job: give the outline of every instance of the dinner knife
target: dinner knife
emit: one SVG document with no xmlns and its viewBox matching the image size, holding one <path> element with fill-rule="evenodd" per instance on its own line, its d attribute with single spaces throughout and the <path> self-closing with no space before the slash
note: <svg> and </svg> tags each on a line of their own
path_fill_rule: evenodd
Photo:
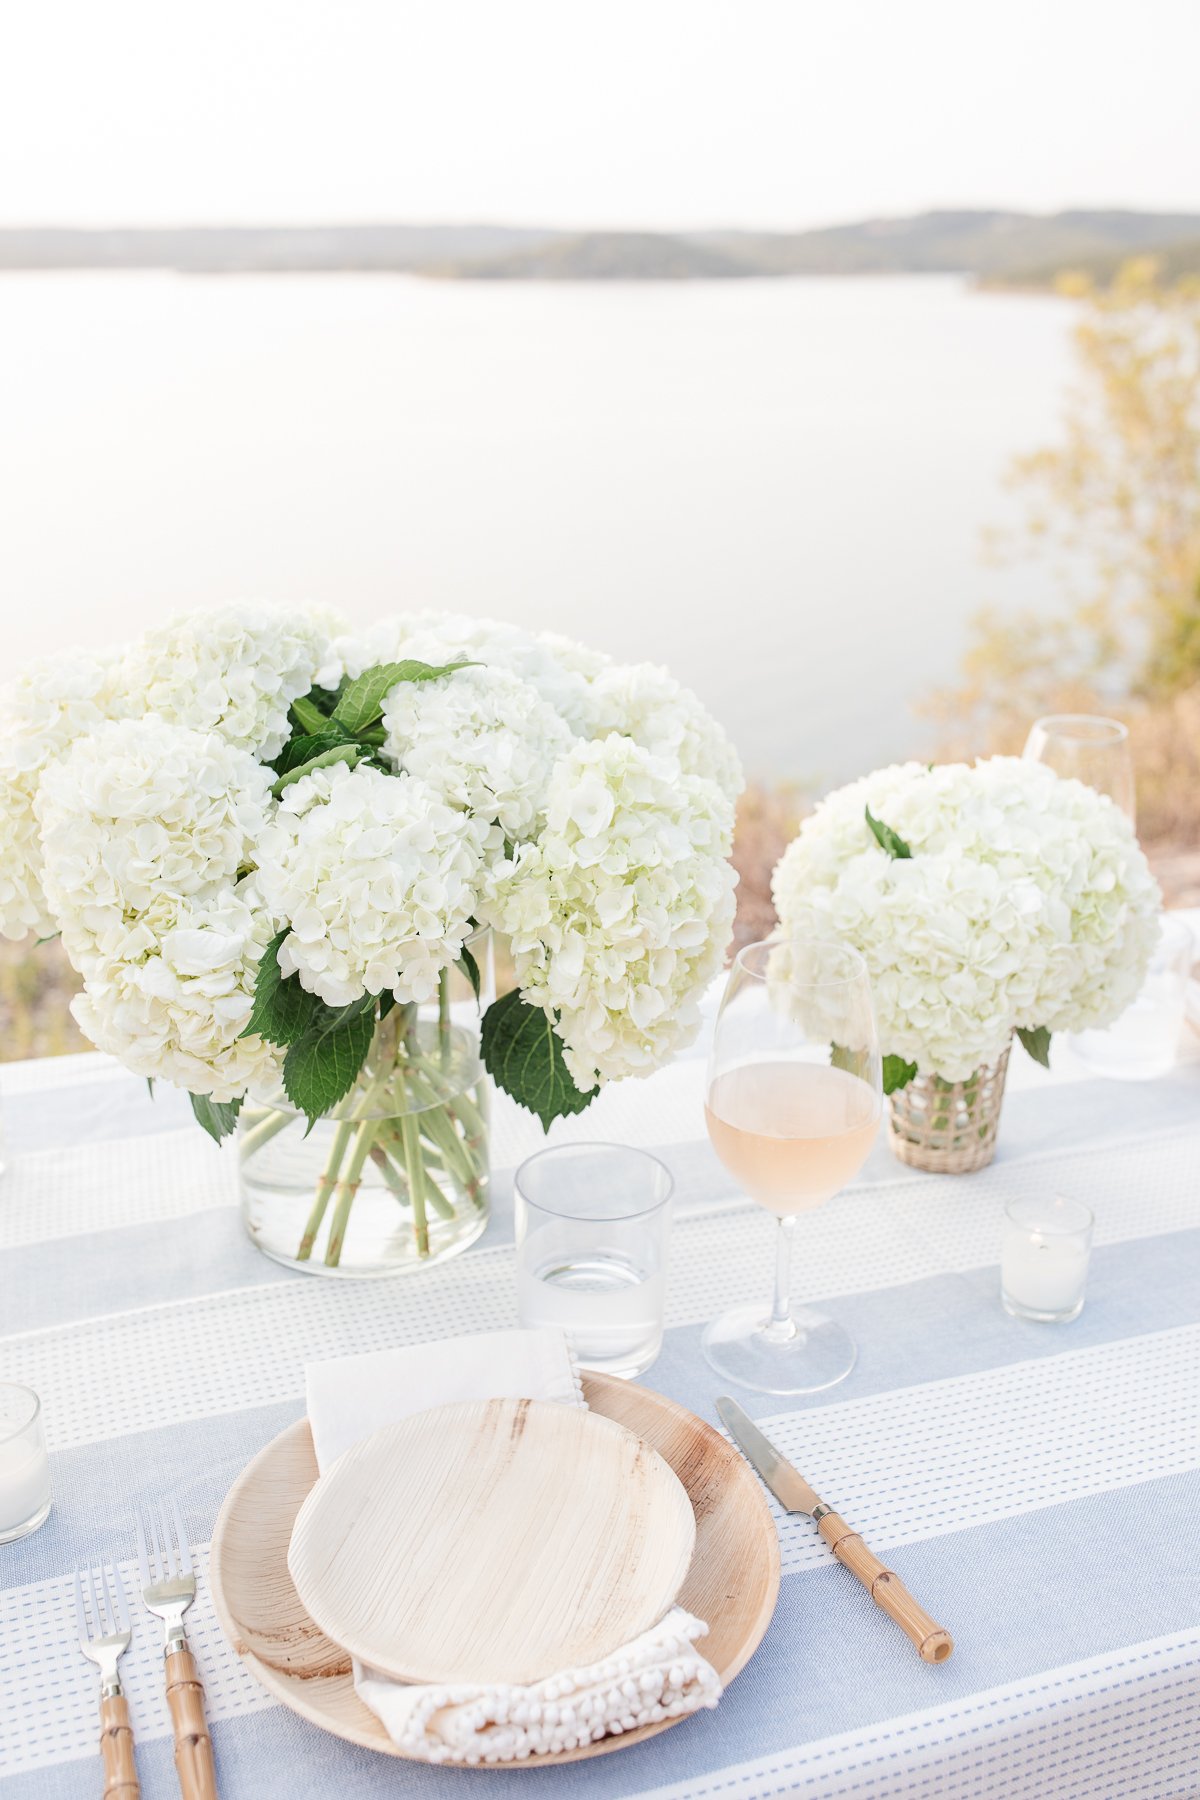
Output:
<svg viewBox="0 0 1200 1800">
<path fill-rule="evenodd" d="M 860 1536 L 837 1513 L 824 1504 L 792 1464 L 782 1457 L 745 1411 L 730 1396 L 720 1396 L 716 1403 L 720 1418 L 758 1474 L 788 1512 L 808 1514 L 837 1559 L 859 1579 L 879 1607 L 903 1629 L 925 1661 L 932 1663 L 946 1661 L 953 1649 L 953 1638 L 918 1605 L 895 1573 L 877 1559 Z"/>
</svg>

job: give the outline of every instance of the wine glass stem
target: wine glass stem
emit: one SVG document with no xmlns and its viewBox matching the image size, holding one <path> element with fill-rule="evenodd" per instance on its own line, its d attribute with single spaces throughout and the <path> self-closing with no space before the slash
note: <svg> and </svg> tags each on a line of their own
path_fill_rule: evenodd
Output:
<svg viewBox="0 0 1200 1800">
<path fill-rule="evenodd" d="M 778 1220 L 775 1280 L 771 1317 L 767 1328 L 767 1335 L 777 1342 L 793 1337 L 797 1330 L 791 1311 L 791 1266 L 794 1232 L 796 1221 L 794 1215 L 781 1215 Z"/>
</svg>

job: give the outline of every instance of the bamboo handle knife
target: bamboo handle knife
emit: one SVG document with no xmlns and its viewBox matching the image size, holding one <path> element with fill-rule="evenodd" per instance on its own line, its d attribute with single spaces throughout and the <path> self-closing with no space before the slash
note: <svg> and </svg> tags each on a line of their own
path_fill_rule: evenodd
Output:
<svg viewBox="0 0 1200 1800">
<path fill-rule="evenodd" d="M 953 1649 L 953 1637 L 918 1604 L 896 1574 L 880 1561 L 842 1517 L 824 1504 L 800 1474 L 774 1447 L 739 1405 L 726 1395 L 716 1401 L 721 1419 L 763 1481 L 788 1511 L 808 1513 L 839 1562 L 858 1578 L 878 1606 L 903 1629 L 924 1661 L 935 1663 L 946 1661 Z"/>
</svg>

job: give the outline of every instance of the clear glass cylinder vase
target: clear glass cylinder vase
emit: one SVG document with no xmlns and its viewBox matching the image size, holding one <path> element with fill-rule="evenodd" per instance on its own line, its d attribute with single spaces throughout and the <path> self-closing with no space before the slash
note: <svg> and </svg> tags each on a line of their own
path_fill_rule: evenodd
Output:
<svg viewBox="0 0 1200 1800">
<path fill-rule="evenodd" d="M 426 1005 L 394 1005 L 376 1027 L 373 1045 L 353 1089 L 310 1129 L 281 1092 L 244 1103 L 237 1125 L 242 1223 L 253 1242 L 270 1258 L 298 1270 L 340 1277 L 383 1276 L 419 1270 L 458 1254 L 483 1234 L 489 1215 L 488 1084 L 480 1056 L 480 1018 L 495 994 L 490 933 L 481 930 L 467 945 L 481 978 L 478 998 L 466 973 L 455 967 L 444 974 L 438 999 Z"/>
</svg>

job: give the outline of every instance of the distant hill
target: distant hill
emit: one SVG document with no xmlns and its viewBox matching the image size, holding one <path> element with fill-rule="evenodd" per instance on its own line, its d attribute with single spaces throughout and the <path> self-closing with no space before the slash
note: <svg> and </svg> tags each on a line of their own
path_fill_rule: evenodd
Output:
<svg viewBox="0 0 1200 1800">
<path fill-rule="evenodd" d="M 792 234 L 707 233 L 703 240 L 767 272 L 783 274 L 958 272 L 991 278 L 1039 268 L 1055 271 L 1097 257 L 1123 257 L 1200 235 L 1200 214 L 1160 214 L 1125 211 L 1069 211 L 1045 216 L 1003 211 L 933 211 L 906 218 L 873 220 Z"/>
<path fill-rule="evenodd" d="M 541 243 L 558 234 L 540 230 L 487 225 L 420 225 L 367 224 L 301 227 L 57 228 L 0 228 L 0 269 L 162 269 L 196 273 L 418 271 L 435 262 L 491 257 Z"/>
<path fill-rule="evenodd" d="M 549 240 L 529 248 L 513 250 L 504 255 L 462 260 L 426 269 L 427 273 L 462 279 L 509 280 L 564 280 L 571 281 L 720 279 L 758 275 L 763 271 L 723 249 L 695 239 L 659 233 L 596 232 Z"/>
<path fill-rule="evenodd" d="M 1124 210 L 1070 210 L 1046 216 L 994 209 L 941 210 L 792 233 L 728 230 L 681 234 L 615 231 L 574 233 L 559 230 L 481 225 L 368 225 L 163 228 L 0 228 L 0 270 L 167 269 L 200 274 L 344 272 L 414 273 L 443 278 L 489 280 L 670 280 L 821 275 L 958 272 L 1000 285 L 1049 285 L 1061 269 L 1113 270 L 1128 256 L 1154 250 L 1192 270 L 1200 234 L 1200 213 L 1155 213 Z"/>
<path fill-rule="evenodd" d="M 1063 274 L 1084 275 L 1097 287 L 1107 287 L 1132 255 L 1153 255 L 1160 279 L 1169 284 L 1188 278 L 1200 278 L 1200 236 L 1162 246 L 1147 245 L 1134 251 L 1127 249 L 1117 253 L 1110 252 L 1008 271 L 986 278 L 986 285 L 1006 289 L 1045 289 L 1054 286 Z"/>
</svg>

